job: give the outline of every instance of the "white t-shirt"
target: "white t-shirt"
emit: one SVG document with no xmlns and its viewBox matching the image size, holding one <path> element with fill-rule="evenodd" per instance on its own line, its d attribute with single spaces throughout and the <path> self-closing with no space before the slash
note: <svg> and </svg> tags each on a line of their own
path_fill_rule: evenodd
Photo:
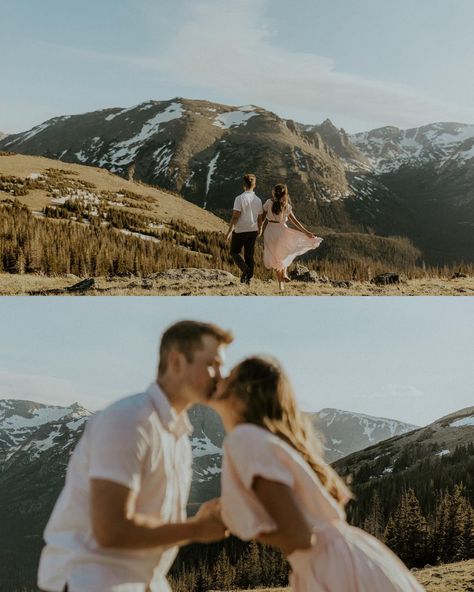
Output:
<svg viewBox="0 0 474 592">
<path fill-rule="evenodd" d="M 68 466 L 65 485 L 57 501 L 44 534 L 46 545 L 41 556 L 38 575 L 38 584 L 41 589 L 53 592 L 61 592 L 67 583 L 69 592 L 145 592 L 147 585 L 152 592 L 169 592 L 166 575 L 177 554 L 178 546 L 133 550 L 101 548 L 93 536 L 90 515 L 90 478 L 98 478 L 114 481 L 138 492 L 136 511 L 158 517 L 165 523 L 186 521 L 186 508 L 192 476 L 192 454 L 188 436 L 192 428 L 186 413 L 176 414 L 158 385 L 154 382 L 145 393 L 131 396 L 117 402 L 90 418 L 80 441 L 73 453 Z"/>
<path fill-rule="evenodd" d="M 233 209 L 242 213 L 241 214 L 234 228 L 234 232 L 238 233 L 258 231 L 258 216 L 263 213 L 262 203 L 260 199 L 253 191 L 246 191 L 235 198 Z"/>
</svg>

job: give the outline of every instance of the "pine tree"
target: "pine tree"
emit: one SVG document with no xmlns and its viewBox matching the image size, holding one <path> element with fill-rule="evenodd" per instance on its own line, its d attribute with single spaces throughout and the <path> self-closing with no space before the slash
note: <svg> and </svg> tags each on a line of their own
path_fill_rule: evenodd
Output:
<svg viewBox="0 0 474 592">
<path fill-rule="evenodd" d="M 422 513 L 419 502 L 415 494 L 414 490 L 410 489 L 404 494 L 403 494 L 398 507 L 390 519 L 385 532 L 385 541 L 404 562 L 409 566 L 420 566 L 425 564 L 430 558 L 430 548 L 431 538 L 426 519 Z"/>
<path fill-rule="evenodd" d="M 381 540 L 383 539 L 384 535 L 384 518 L 382 505 L 377 491 L 375 491 L 372 497 L 370 513 L 366 518 L 364 522 L 364 529 L 371 534 Z"/>
</svg>

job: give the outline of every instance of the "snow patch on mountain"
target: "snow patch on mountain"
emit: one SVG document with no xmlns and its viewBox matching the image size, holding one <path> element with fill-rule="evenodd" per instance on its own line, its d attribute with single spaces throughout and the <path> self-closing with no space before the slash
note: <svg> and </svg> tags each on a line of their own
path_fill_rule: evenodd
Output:
<svg viewBox="0 0 474 592">
<path fill-rule="evenodd" d="M 48 423 L 60 420 L 67 416 L 76 414 L 73 408 L 51 407 L 43 407 L 32 411 L 31 415 L 27 417 L 15 414 L 5 418 L 2 417 L 2 411 L 0 411 L 0 429 L 11 430 L 26 428 L 35 428 Z"/>
<path fill-rule="evenodd" d="M 474 426 L 474 416 L 468 416 L 470 417 L 465 417 L 461 419 L 455 421 L 449 424 L 451 428 L 452 427 L 459 427 L 470 426 Z"/>
<path fill-rule="evenodd" d="M 227 112 L 221 114 L 217 116 L 214 120 L 213 125 L 224 129 L 228 129 L 235 126 L 245 125 L 248 121 L 251 118 L 258 115 L 258 113 L 254 111 L 248 112 L 246 108 L 240 108 L 239 110 Z"/>
<path fill-rule="evenodd" d="M 156 114 L 143 124 L 139 132 L 130 138 L 117 143 L 103 156 L 99 162 L 99 166 L 112 165 L 116 167 L 122 166 L 130 163 L 134 160 L 137 153 L 146 141 L 159 131 L 162 125 L 182 116 L 183 110 L 181 103 L 173 102 L 163 111 Z"/>
<path fill-rule="evenodd" d="M 22 143 L 40 133 L 49 127 L 51 123 L 50 121 L 47 121 L 33 128 L 28 132 L 23 135 L 18 143 Z M 13 139 L 13 141 L 8 143 L 7 145 L 8 145 L 14 141 Z"/>
<path fill-rule="evenodd" d="M 216 454 L 222 454 L 222 449 L 218 447 L 210 440 L 208 436 L 206 436 L 199 438 L 192 438 L 191 442 L 193 457 L 199 457 L 211 455 Z"/>
<path fill-rule="evenodd" d="M 206 181 L 206 195 L 208 194 L 209 190 L 212 180 L 212 178 L 216 168 L 218 159 L 221 152 L 217 152 L 216 154 L 210 162 Z"/>
<path fill-rule="evenodd" d="M 173 152 L 169 146 L 169 144 L 165 144 L 156 150 L 153 154 L 153 158 L 155 161 L 155 174 L 158 175 L 166 171 L 169 165 L 173 155 Z"/>
</svg>

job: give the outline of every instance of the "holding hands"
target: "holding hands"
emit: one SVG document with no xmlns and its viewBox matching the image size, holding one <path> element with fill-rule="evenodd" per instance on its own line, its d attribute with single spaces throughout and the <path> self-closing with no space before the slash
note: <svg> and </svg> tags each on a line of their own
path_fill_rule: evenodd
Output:
<svg viewBox="0 0 474 592">
<path fill-rule="evenodd" d="M 196 542 L 209 542 L 218 541 L 229 536 L 230 534 L 222 520 L 221 515 L 221 503 L 220 498 L 216 498 L 203 504 L 195 516 L 190 521 L 194 523 L 195 533 L 195 537 L 193 537 Z"/>
</svg>

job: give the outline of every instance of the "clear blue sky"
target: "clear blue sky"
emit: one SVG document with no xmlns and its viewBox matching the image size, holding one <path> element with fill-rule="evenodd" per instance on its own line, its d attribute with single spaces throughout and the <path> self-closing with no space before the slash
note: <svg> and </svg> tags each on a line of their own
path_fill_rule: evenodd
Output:
<svg viewBox="0 0 474 592">
<path fill-rule="evenodd" d="M 409 127 L 441 120 L 474 123 L 474 94 L 472 26 L 474 19 L 473 0 L 317 0 L 136 0 L 43 0 L 0 0 L 2 87 L 0 98 L 0 131 L 20 132 L 53 116 L 116 106 L 129 106 L 150 99 L 167 99 L 178 96 L 207 99 L 235 105 L 256 104 L 305 123 L 317 123 L 328 117 L 352 133 L 387 124 Z"/>
<path fill-rule="evenodd" d="M 92 411 L 121 396 L 143 390 L 155 375 L 159 336 L 166 326 L 182 318 L 211 320 L 235 331 L 235 343 L 229 348 L 227 363 L 229 367 L 246 355 L 264 353 L 275 355 L 283 362 L 294 384 L 301 406 L 308 410 L 333 407 L 397 419 L 423 425 L 453 411 L 474 404 L 474 298 L 322 298 L 245 298 L 220 297 L 210 298 L 118 298 L 27 298 L 0 298 L 0 398 L 18 398 L 67 405 L 77 400 Z"/>
</svg>

